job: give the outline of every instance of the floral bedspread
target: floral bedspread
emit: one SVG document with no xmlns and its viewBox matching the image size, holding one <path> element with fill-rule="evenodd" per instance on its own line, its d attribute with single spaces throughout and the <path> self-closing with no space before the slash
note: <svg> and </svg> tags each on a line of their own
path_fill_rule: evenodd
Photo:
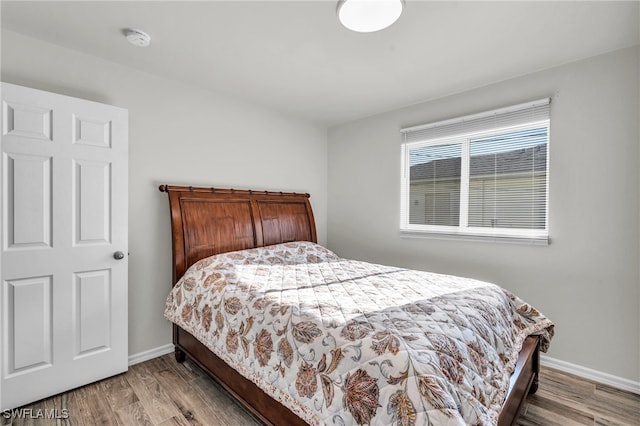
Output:
<svg viewBox="0 0 640 426">
<path fill-rule="evenodd" d="M 496 424 L 518 353 L 528 334 L 541 334 L 542 350 L 546 351 L 553 333 L 553 324 L 535 309 L 507 291 L 495 285 L 470 279 L 384 266 L 340 258 L 322 246 L 307 242 L 295 242 L 216 255 L 199 261 L 190 268 L 168 296 L 165 316 L 196 337 L 218 356 L 310 424 L 439 425 Z"/>
</svg>

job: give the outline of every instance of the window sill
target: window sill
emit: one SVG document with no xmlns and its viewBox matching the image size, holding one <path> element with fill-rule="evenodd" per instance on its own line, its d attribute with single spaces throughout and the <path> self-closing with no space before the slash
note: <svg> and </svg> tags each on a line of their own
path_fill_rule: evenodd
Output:
<svg viewBox="0 0 640 426">
<path fill-rule="evenodd" d="M 508 236 L 500 235 L 490 235 L 459 233 L 428 231 L 406 230 L 400 230 L 400 238 L 424 238 L 450 240 L 473 241 L 496 243 L 506 243 L 530 245 L 537 245 L 546 246 L 550 244 L 550 240 L 549 237 Z"/>
</svg>

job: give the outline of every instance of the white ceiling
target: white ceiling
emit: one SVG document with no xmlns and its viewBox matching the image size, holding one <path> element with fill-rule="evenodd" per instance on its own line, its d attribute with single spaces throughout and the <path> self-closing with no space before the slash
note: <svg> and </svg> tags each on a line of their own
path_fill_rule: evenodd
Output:
<svg viewBox="0 0 640 426">
<path fill-rule="evenodd" d="M 364 34 L 349 32 L 336 21 L 336 1 L 155 1 L 137 2 L 121 1 L 99 2 L 57 1 L 35 2 L 2 0 L 2 26 L 7 29 L 117 62 L 140 70 L 222 92 L 324 125 L 333 125 L 461 91 L 640 43 L 640 2 L 514 1 L 439 2 L 407 0 L 404 13 L 392 27 L 375 33 Z M 138 28 L 152 35 L 151 47 L 138 48 L 127 43 L 121 31 L 128 27 Z"/>
</svg>

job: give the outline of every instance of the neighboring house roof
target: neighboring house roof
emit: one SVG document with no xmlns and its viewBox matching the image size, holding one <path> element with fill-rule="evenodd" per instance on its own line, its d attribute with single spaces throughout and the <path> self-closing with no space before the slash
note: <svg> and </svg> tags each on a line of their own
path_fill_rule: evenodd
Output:
<svg viewBox="0 0 640 426">
<path fill-rule="evenodd" d="M 530 172 L 532 168 L 536 171 L 546 171 L 547 155 L 547 145 L 533 147 L 495 154 L 491 154 L 473 157 L 471 159 L 470 172 L 472 176 L 493 174 L 496 172 L 499 174 L 510 174 L 515 173 Z M 410 180 L 416 180 L 431 179 L 435 177 L 439 179 L 460 177 L 461 171 L 461 158 L 448 158 L 415 165 L 410 168 Z"/>
</svg>

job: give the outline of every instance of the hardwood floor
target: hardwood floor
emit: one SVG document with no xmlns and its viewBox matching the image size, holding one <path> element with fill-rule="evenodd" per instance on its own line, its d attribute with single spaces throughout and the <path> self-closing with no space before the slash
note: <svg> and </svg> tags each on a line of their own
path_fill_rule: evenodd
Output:
<svg viewBox="0 0 640 426">
<path fill-rule="evenodd" d="M 230 398 L 199 368 L 189 361 L 179 365 L 174 359 L 172 354 L 131 366 L 127 373 L 79 388 L 24 407 L 16 412 L 14 417 L 2 415 L 0 424 L 17 426 L 64 425 L 95 425 L 196 426 L 259 426 L 260 422 L 256 420 Z M 640 425 L 640 396 L 543 367 L 538 393 L 529 397 L 518 426 L 539 425 L 543 426 L 598 425 Z"/>
<path fill-rule="evenodd" d="M 536 394 L 529 396 L 518 425 L 522 426 L 541 425 L 547 426 L 594 425 L 600 426 L 627 425 L 640 426 L 640 395 L 624 391 L 605 385 L 587 380 L 553 369 L 542 367 L 540 378 L 540 385 Z"/>
</svg>

